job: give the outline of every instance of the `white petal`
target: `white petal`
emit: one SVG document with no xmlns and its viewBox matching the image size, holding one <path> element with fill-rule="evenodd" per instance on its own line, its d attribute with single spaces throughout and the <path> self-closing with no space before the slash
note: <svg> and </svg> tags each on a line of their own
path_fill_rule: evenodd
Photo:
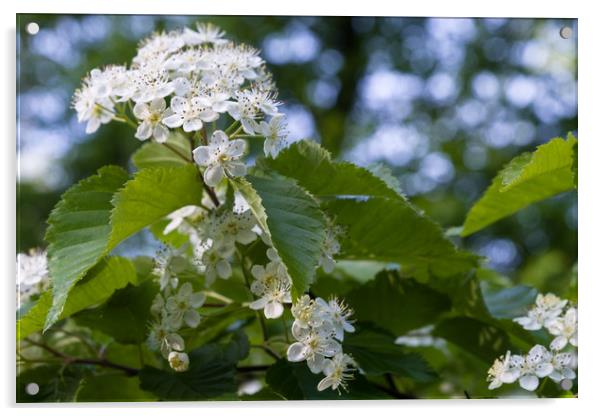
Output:
<svg viewBox="0 0 602 416">
<path fill-rule="evenodd" d="M 558 351 L 563 349 L 566 345 L 568 341 L 564 336 L 558 336 L 551 342 L 550 347 L 551 349 L 556 350 Z"/>
<path fill-rule="evenodd" d="M 211 145 L 213 145 L 217 146 L 221 144 L 227 143 L 229 140 L 228 136 L 224 132 L 220 130 L 216 130 L 212 135 L 212 136 L 210 140 Z"/>
<path fill-rule="evenodd" d="M 287 350 L 287 359 L 292 362 L 297 362 L 305 360 L 307 351 L 306 347 L 303 343 L 297 342 L 292 344 L 291 344 Z"/>
<path fill-rule="evenodd" d="M 323 356 L 315 354 L 313 359 L 308 358 L 307 363 L 308 367 L 312 373 L 317 374 L 323 371 L 328 362 Z"/>
<path fill-rule="evenodd" d="M 258 279 L 265 275 L 265 269 L 263 266 L 259 265 L 253 265 L 253 266 L 251 269 L 251 274 L 252 274 L 254 278 Z"/>
<path fill-rule="evenodd" d="M 244 131 L 248 134 L 251 135 L 255 135 L 254 126 L 253 120 L 243 119 L 240 120 Z"/>
<path fill-rule="evenodd" d="M 257 236 L 253 231 L 249 230 L 241 230 L 237 235 L 235 240 L 242 244 L 248 244 L 256 240 Z"/>
<path fill-rule="evenodd" d="M 267 319 L 274 319 L 279 318 L 282 314 L 284 309 L 281 303 L 280 303 L 276 301 L 272 301 L 268 302 L 264 309 L 264 314 Z"/>
<path fill-rule="evenodd" d="M 221 165 L 217 164 L 216 165 L 210 166 L 206 169 L 203 176 L 205 181 L 207 185 L 213 187 L 218 185 L 224 176 L 224 171 Z"/>
<path fill-rule="evenodd" d="M 333 386 L 334 382 L 333 378 L 329 377 L 325 377 L 319 382 L 317 387 L 318 391 L 322 391 L 327 389 Z"/>
<path fill-rule="evenodd" d="M 224 260 L 222 260 L 217 263 L 216 268 L 219 277 L 223 279 L 227 279 L 231 275 L 232 271 L 231 267 L 228 261 Z"/>
<path fill-rule="evenodd" d="M 158 98 L 153 100 L 150 104 L 150 108 L 153 112 L 157 112 L 159 113 L 163 112 L 166 108 L 166 103 L 164 99 L 162 98 Z"/>
<path fill-rule="evenodd" d="M 153 132 L 153 136 L 158 143 L 165 143 L 167 140 L 169 136 L 169 131 L 166 127 L 161 124 L 157 124 Z"/>
<path fill-rule="evenodd" d="M 174 114 L 172 115 L 167 117 L 162 120 L 163 124 L 171 128 L 175 128 L 180 127 L 184 123 L 184 119 L 178 114 Z"/>
<path fill-rule="evenodd" d="M 192 309 L 190 309 L 185 312 L 184 317 L 184 321 L 188 327 L 192 328 L 196 328 L 199 324 L 201 319 L 199 314 L 196 310 Z"/>
<path fill-rule="evenodd" d="M 519 380 L 519 383 L 522 388 L 529 391 L 533 391 L 536 390 L 539 384 L 539 380 L 537 376 L 533 375 L 524 375 L 526 376 L 522 376 Z"/>
<path fill-rule="evenodd" d="M 267 302 L 267 299 L 266 299 L 262 297 L 262 298 L 257 299 L 249 304 L 249 307 L 254 310 L 260 310 L 264 308 Z"/>
<path fill-rule="evenodd" d="M 242 156 L 244 152 L 246 147 L 246 142 L 241 139 L 237 139 L 230 142 L 226 151 L 226 154 L 233 158 L 238 158 Z"/>
<path fill-rule="evenodd" d="M 206 298 L 204 294 L 200 292 L 196 292 L 191 295 L 189 300 L 190 304 L 193 308 L 197 308 L 202 306 L 205 302 Z"/>
<path fill-rule="evenodd" d="M 91 118 L 88 122 L 85 130 L 86 134 L 90 134 L 95 132 L 96 131 L 97 131 L 101 124 L 100 120 L 96 118 Z"/>
<path fill-rule="evenodd" d="M 174 112 L 179 113 L 184 112 L 188 107 L 188 102 L 185 98 L 176 96 L 172 98 L 170 105 L 171 108 Z"/>
<path fill-rule="evenodd" d="M 155 94 L 156 97 L 165 97 L 169 95 L 173 92 L 174 92 L 174 86 L 172 82 L 170 82 L 158 88 Z"/>
<path fill-rule="evenodd" d="M 245 175 L 247 170 L 246 165 L 242 162 L 230 162 L 225 166 L 227 166 L 227 170 L 229 174 L 233 177 L 240 177 Z"/>
<path fill-rule="evenodd" d="M 136 103 L 133 109 L 133 113 L 135 117 L 142 120 L 147 118 L 150 114 L 148 107 L 148 105 L 143 103 Z"/>
<path fill-rule="evenodd" d="M 550 363 L 543 363 L 535 367 L 535 373 L 538 377 L 542 378 L 547 376 L 554 371 L 554 366 Z"/>
<path fill-rule="evenodd" d="M 500 379 L 503 383 L 508 383 L 508 384 L 512 383 L 516 381 L 520 375 L 520 371 L 517 369 L 510 369 L 501 374 Z"/>
<path fill-rule="evenodd" d="M 205 110 L 200 112 L 198 116 L 202 121 L 207 122 L 212 122 L 218 119 L 220 114 L 215 111 L 211 110 Z"/>
<path fill-rule="evenodd" d="M 186 133 L 187 132 L 197 131 L 203 128 L 203 124 L 202 120 L 198 118 L 193 118 L 195 119 L 186 120 L 183 124 L 183 129 Z"/>
<path fill-rule="evenodd" d="M 140 140 L 147 140 L 152 134 L 152 127 L 150 122 L 145 121 L 139 125 L 135 134 L 135 137 Z"/>
<path fill-rule="evenodd" d="M 175 79 L 173 83 L 174 85 L 174 90 L 176 95 L 179 96 L 183 96 L 187 94 L 190 89 L 190 82 L 185 78 L 182 77 Z"/>
<path fill-rule="evenodd" d="M 209 162 L 210 158 L 210 148 L 207 146 L 199 146 L 193 150 L 193 157 L 196 163 L 201 166 L 207 166 Z"/>
</svg>

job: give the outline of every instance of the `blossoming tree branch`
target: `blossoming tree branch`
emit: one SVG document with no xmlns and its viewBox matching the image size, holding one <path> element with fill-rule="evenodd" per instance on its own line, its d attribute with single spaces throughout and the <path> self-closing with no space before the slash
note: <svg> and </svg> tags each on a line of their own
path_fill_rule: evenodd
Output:
<svg viewBox="0 0 602 416">
<path fill-rule="evenodd" d="M 481 363 L 481 371 L 470 375 L 476 381 L 469 387 L 459 382 L 452 387 L 460 396 L 487 397 L 489 389 L 518 387 L 542 396 L 576 393 L 577 297 L 569 292 L 566 299 L 510 285 L 486 292 L 482 271 L 487 267 L 483 259 L 456 246 L 460 239 L 535 202 L 576 188 L 576 138 L 554 139 L 535 150 L 528 159 L 512 160 L 470 212 L 460 232 L 447 233 L 409 202 L 395 178 L 382 166 L 362 167 L 332 159 L 329 153 L 310 139 L 291 142 L 273 78 L 256 48 L 228 41 L 220 28 L 207 24 L 166 33 L 157 33 L 141 42 L 129 66 L 114 65 L 91 70 L 73 97 L 73 108 L 89 134 L 111 122 L 128 124 L 142 145 L 132 156 L 133 174 L 118 166 L 106 166 L 66 191 L 48 219 L 47 248 L 17 255 L 19 386 L 38 382 L 51 400 L 200 400 L 216 398 L 235 400 L 249 396 L 264 400 L 299 399 L 415 398 L 432 396 L 445 377 L 436 371 L 438 358 L 418 347 L 438 348 L 445 358 L 459 350 Z M 124 240 L 146 230 L 162 245 L 153 258 L 117 256 L 114 251 Z M 505 302 L 519 302 L 511 321 Z M 545 388 L 539 379 L 552 380 Z"/>
</svg>

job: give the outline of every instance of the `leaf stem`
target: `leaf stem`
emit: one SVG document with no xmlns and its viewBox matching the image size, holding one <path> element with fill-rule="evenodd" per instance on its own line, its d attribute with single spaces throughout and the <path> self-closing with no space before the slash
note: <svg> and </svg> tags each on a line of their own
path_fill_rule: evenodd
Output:
<svg viewBox="0 0 602 416">
<path fill-rule="evenodd" d="M 227 135 L 230 135 L 231 132 L 240 127 L 240 122 L 236 120 L 224 131 Z"/>
<path fill-rule="evenodd" d="M 207 290 L 203 292 L 207 296 L 222 301 L 227 304 L 230 304 L 234 302 L 233 300 L 225 296 L 213 291 Z"/>
</svg>

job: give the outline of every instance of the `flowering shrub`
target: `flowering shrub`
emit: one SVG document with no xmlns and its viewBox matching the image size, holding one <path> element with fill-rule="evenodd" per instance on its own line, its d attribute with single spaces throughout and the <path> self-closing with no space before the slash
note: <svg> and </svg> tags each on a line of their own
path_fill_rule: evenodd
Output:
<svg viewBox="0 0 602 416">
<path fill-rule="evenodd" d="M 533 309 L 525 310 L 535 293 L 500 278 L 503 287 L 485 291 L 490 282 L 478 276 L 487 268 L 481 258 L 457 247 L 441 228 L 412 205 L 383 165 L 369 169 L 335 160 L 315 142 L 304 140 L 291 143 L 274 82 L 257 49 L 228 41 L 223 31 L 211 25 L 154 35 L 141 43 L 130 65 L 92 69 L 74 95 L 73 106 L 89 134 L 111 122 L 130 124 L 134 138 L 144 142 L 131 159 L 137 171 L 132 175 L 119 167 L 109 165 L 66 191 L 48 219 L 47 250 L 17 255 L 19 308 L 18 312 L 19 400 L 30 400 L 23 389 L 32 383 L 41 384 L 41 400 L 170 400 L 235 399 L 251 395 L 258 399 L 379 398 L 432 397 L 444 378 L 429 347 L 445 354 L 473 355 L 481 363 L 470 391 L 459 383 L 455 394 L 487 397 L 485 391 L 518 381 L 521 388 L 544 396 L 576 393 L 577 299 L 562 300 L 552 294 L 537 296 Z M 570 135 L 541 145 L 532 155 L 512 160 L 470 212 L 459 236 L 466 236 L 532 203 L 576 187 L 576 139 Z M 154 258 L 116 256 L 113 250 L 124 240 L 146 229 L 162 244 Z M 510 321 L 504 299 L 518 298 L 520 311 Z M 560 384 L 556 390 L 537 388 L 545 376 Z M 360 268 L 363 263 L 383 269 L 373 278 Z M 60 367 L 63 376 L 57 380 L 55 368 Z M 502 352 L 489 371 L 485 368 Z"/>
</svg>

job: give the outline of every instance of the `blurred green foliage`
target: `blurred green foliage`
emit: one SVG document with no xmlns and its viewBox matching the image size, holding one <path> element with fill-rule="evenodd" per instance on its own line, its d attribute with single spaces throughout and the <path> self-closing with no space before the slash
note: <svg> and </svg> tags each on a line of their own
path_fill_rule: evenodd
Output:
<svg viewBox="0 0 602 416">
<path fill-rule="evenodd" d="M 148 16 L 18 15 L 18 83 L 21 172 L 17 202 L 17 250 L 44 245 L 45 220 L 62 192 L 71 184 L 90 175 L 106 163 L 131 168 L 129 158 L 139 144 L 127 126 L 113 123 L 102 127 L 95 135 L 86 137 L 69 106 L 70 96 L 89 69 L 113 63 L 126 63 L 133 57 L 138 40 L 155 30 L 167 30 L 208 20 L 223 28 L 234 39 L 263 49 L 286 111 L 298 115 L 290 133 L 308 132 L 338 158 L 354 160 L 356 145 L 371 140 L 383 125 L 415 129 L 426 144 L 425 151 L 415 150 L 407 163 L 396 163 L 397 138 L 391 137 L 391 157 L 379 158 L 388 164 L 414 203 L 447 228 L 463 223 L 466 213 L 501 167 L 516 155 L 552 138 L 577 129 L 576 103 L 561 107 L 571 96 L 570 86 L 576 83 L 576 39 L 566 40 L 552 36 L 563 25 L 576 25 L 576 21 L 540 19 L 455 19 L 258 16 Z M 491 259 L 491 267 L 515 280 L 544 290 L 559 290 L 567 286 L 577 257 L 577 196 L 572 192 L 527 208 L 462 241 L 463 245 Z M 426 161 L 431 154 L 443 155 L 452 165 L 452 178 L 434 180 L 422 176 Z M 394 90 L 399 73 L 422 80 L 420 90 L 411 101 L 402 97 L 410 90 Z M 498 80 L 499 92 L 496 99 L 484 100 L 475 80 L 486 73 Z M 486 116 L 474 124 L 463 121 L 459 111 L 473 103 L 487 108 Z M 449 87 L 440 75 L 452 75 L 454 95 L 443 99 L 436 93 Z M 569 98 L 548 103 L 542 98 L 549 89 Z M 509 125 L 516 127 L 505 144 L 494 139 Z M 23 174 L 37 163 L 51 167 L 35 176 Z M 36 36 L 28 35 L 24 27 L 33 20 L 42 28 Z M 385 101 L 386 109 L 371 107 L 370 94 Z M 388 73 L 389 81 L 370 75 Z M 531 133 L 523 140 L 515 139 L 526 130 Z M 430 186 L 416 186 L 422 180 Z M 34 153 L 42 146 L 47 152 Z"/>
</svg>

